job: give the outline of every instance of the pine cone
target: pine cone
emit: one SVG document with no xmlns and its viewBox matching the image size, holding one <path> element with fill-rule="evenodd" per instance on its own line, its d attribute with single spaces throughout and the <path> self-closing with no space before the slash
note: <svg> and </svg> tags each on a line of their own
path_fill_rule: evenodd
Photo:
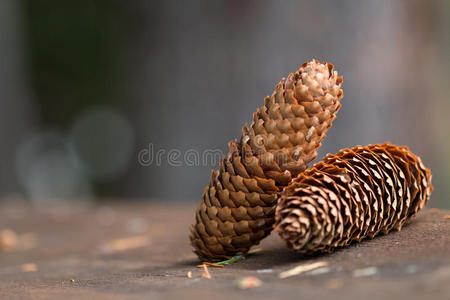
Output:
<svg viewBox="0 0 450 300">
<path fill-rule="evenodd" d="M 190 240 L 196 254 L 203 259 L 227 258 L 239 253 L 245 253 L 271 232 L 274 221 L 274 210 L 279 192 L 290 182 L 292 178 L 306 169 L 312 160 L 316 158 L 317 152 L 340 107 L 340 101 L 343 96 L 341 88 L 342 80 L 333 69 L 333 65 L 314 60 L 303 65 L 295 74 L 291 74 L 277 85 L 272 95 L 264 100 L 264 106 L 255 112 L 250 126 L 245 125 L 242 130 L 242 135 L 239 141 L 235 140 L 229 143 L 229 152 L 221 161 L 219 170 L 212 171 L 209 186 L 205 188 L 200 204 L 196 212 L 196 222 L 191 228 Z"/>
<path fill-rule="evenodd" d="M 429 200 L 432 190 L 430 170 L 423 165 L 420 158 L 415 155 L 405 146 L 396 146 L 389 143 L 379 145 L 359 146 L 352 149 L 343 149 L 335 155 L 329 154 L 320 162 L 294 179 L 288 187 L 283 191 L 276 209 L 276 230 L 289 247 L 301 253 L 330 252 L 336 247 L 341 247 L 368 237 L 372 238 L 381 232 L 386 234 L 393 229 L 401 230 L 402 226 L 425 206 Z"/>
</svg>

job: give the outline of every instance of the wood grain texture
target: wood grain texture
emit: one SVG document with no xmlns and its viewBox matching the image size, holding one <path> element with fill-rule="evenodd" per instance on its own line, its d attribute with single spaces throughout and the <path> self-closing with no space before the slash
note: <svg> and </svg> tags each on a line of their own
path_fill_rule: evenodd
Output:
<svg viewBox="0 0 450 300">
<path fill-rule="evenodd" d="M 141 299 L 145 297 L 160 299 L 249 299 L 270 299 L 276 298 L 297 299 L 350 299 L 363 298 L 368 300 L 388 298 L 403 299 L 447 299 L 450 291 L 450 220 L 444 218 L 450 211 L 425 210 L 400 231 L 349 246 L 330 254 L 314 256 L 305 256 L 288 250 L 275 233 L 261 243 L 262 250 L 237 263 L 220 268 L 209 268 L 212 279 L 201 279 L 202 270 L 195 267 L 199 262 L 186 237 L 186 229 L 191 220 L 193 207 L 181 204 L 169 206 L 153 204 L 132 204 L 126 205 L 116 205 L 79 209 L 72 207 L 61 208 L 53 207 L 37 210 L 29 207 L 6 205 L 0 206 L 0 228 L 10 228 L 20 237 L 24 234 L 35 234 L 36 246 L 30 249 L 0 253 L 0 299 L 62 299 L 105 299 Z M 313 275 L 307 273 L 285 279 L 279 279 L 279 274 L 296 266 L 325 260 L 330 269 L 328 273 Z M 262 285 L 256 289 L 241 291 L 235 285 L 235 279 L 244 276 L 253 276 L 262 280 Z M 36 264 L 37 271 L 26 272 L 21 268 L 25 264 Z M 376 274 L 369 276 L 358 276 L 368 268 L 376 267 Z M 187 277 L 188 271 L 192 271 L 192 278 Z"/>
</svg>

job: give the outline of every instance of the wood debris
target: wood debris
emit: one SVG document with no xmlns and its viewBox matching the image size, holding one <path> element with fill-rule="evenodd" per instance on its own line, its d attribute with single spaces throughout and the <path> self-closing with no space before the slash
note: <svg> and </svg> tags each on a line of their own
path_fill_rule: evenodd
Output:
<svg viewBox="0 0 450 300">
<path fill-rule="evenodd" d="M 428 211 L 429 213 L 434 214 L 434 213 L 438 213 L 441 211 L 439 209 L 435 208 L 430 208 Z"/>
<path fill-rule="evenodd" d="M 133 249 L 143 247 L 148 245 L 150 241 L 149 237 L 145 235 L 139 235 L 141 236 L 136 236 L 118 239 L 109 242 L 104 245 L 103 244 L 102 250 L 107 253 L 111 253 L 116 252 Z"/>
<path fill-rule="evenodd" d="M 19 235 L 12 230 L 8 229 L 0 230 L 0 252 L 21 251 L 28 250 L 36 247 L 37 243 L 37 236 L 33 233 L 27 233 Z"/>
<path fill-rule="evenodd" d="M 261 269 L 256 271 L 258 272 L 256 273 L 272 273 L 273 271 L 273 269 Z"/>
<path fill-rule="evenodd" d="M 444 215 L 444 219 L 450 219 L 450 215 L 446 215 L 445 217 Z"/>
<path fill-rule="evenodd" d="M 317 262 L 311 264 L 301 265 L 289 270 L 283 272 L 279 274 L 279 278 L 283 278 L 281 279 L 287 278 L 293 276 L 299 275 L 303 273 L 307 272 L 320 268 L 326 267 L 329 265 L 325 262 Z"/>
<path fill-rule="evenodd" d="M 243 278 L 238 278 L 235 283 L 236 286 L 240 289 L 250 289 L 258 287 L 262 285 L 262 281 L 255 277 L 241 277 Z"/>
<path fill-rule="evenodd" d="M 366 267 L 368 268 L 357 269 L 353 271 L 353 276 L 356 277 L 362 277 L 375 275 L 378 272 L 377 267 Z"/>
<path fill-rule="evenodd" d="M 22 271 L 25 272 L 34 272 L 38 270 L 38 268 L 36 264 L 34 263 L 25 263 L 27 264 L 22 264 L 21 267 Z"/>
<path fill-rule="evenodd" d="M 249 254 L 253 254 L 261 252 L 263 249 L 260 247 L 256 248 L 249 249 L 251 250 L 247 253 Z"/>
<path fill-rule="evenodd" d="M 14 250 L 17 246 L 18 242 L 18 238 L 15 232 L 9 229 L 3 229 L 5 230 L 0 230 L 0 252 L 8 252 Z"/>
<path fill-rule="evenodd" d="M 319 268 L 312 271 L 307 274 L 309 275 L 317 275 L 324 274 L 330 272 L 330 268 L 326 267 L 321 267 L 323 268 Z"/>
<path fill-rule="evenodd" d="M 203 265 L 204 274 L 203 272 L 202 277 L 203 278 L 210 279 L 212 278 L 211 274 L 210 274 L 207 266 L 205 265 Z"/>
</svg>

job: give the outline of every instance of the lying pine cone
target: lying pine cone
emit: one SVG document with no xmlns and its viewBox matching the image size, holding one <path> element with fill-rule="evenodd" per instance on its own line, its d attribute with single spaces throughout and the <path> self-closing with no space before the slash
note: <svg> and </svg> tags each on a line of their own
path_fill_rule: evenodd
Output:
<svg viewBox="0 0 450 300">
<path fill-rule="evenodd" d="M 295 74 L 291 74 L 277 85 L 271 97 L 266 97 L 263 107 L 255 112 L 250 126 L 243 126 L 241 140 L 229 142 L 229 153 L 221 160 L 219 170 L 212 171 L 209 186 L 205 188 L 200 204 L 196 212 L 196 222 L 191 228 L 190 240 L 196 254 L 202 259 L 212 259 L 227 258 L 239 253 L 245 253 L 271 232 L 274 221 L 274 210 L 279 192 L 290 182 L 292 178 L 306 169 L 312 160 L 316 158 L 317 152 L 340 107 L 340 101 L 343 96 L 341 88 L 342 80 L 333 69 L 333 65 L 314 60 L 303 65 Z"/>
<path fill-rule="evenodd" d="M 405 146 L 396 146 L 388 143 L 342 150 L 335 155 L 329 154 L 320 162 L 293 180 L 291 184 L 283 191 L 276 209 L 276 230 L 289 247 L 301 253 L 330 252 L 336 247 L 346 246 L 353 241 L 359 241 L 367 237 L 372 238 L 381 232 L 386 234 L 393 229 L 401 230 L 402 226 L 424 208 L 429 200 L 432 190 L 430 170 L 425 168 L 420 159 Z"/>
</svg>

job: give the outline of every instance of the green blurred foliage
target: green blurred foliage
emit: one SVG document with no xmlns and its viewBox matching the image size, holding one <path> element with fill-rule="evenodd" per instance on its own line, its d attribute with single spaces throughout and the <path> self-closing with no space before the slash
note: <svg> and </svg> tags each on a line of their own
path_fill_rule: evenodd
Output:
<svg viewBox="0 0 450 300">
<path fill-rule="evenodd" d="M 23 0 L 21 4 L 24 12 L 24 31 L 27 35 L 25 42 L 31 77 L 31 82 L 44 125 L 65 127 L 83 110 L 92 105 L 101 104 L 114 105 L 118 74 L 118 47 L 122 34 L 124 18 L 123 9 L 116 1 L 101 0 L 93 1 L 65 1 L 51 0 L 47 1 Z"/>
</svg>

